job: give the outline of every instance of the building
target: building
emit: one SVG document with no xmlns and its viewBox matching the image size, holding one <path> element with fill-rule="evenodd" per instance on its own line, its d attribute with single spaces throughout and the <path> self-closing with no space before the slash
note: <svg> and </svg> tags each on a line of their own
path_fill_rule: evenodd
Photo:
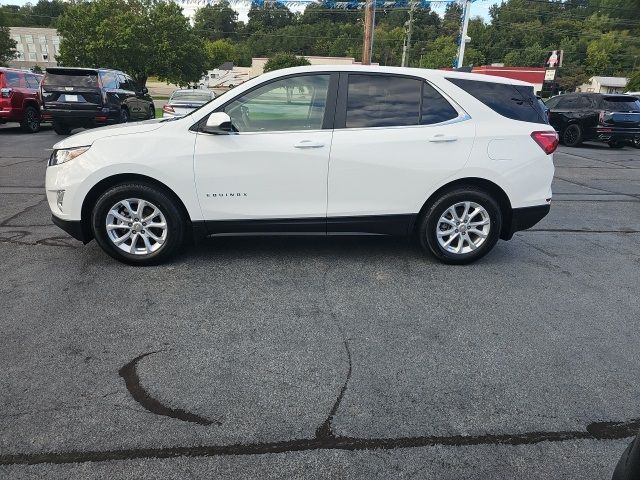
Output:
<svg viewBox="0 0 640 480">
<path fill-rule="evenodd" d="M 536 93 L 541 92 L 545 78 L 545 68 L 541 67 L 506 67 L 502 64 L 491 64 L 493 65 L 478 66 L 472 68 L 471 72 L 481 74 L 496 76 L 518 80 L 530 83 L 534 85 L 534 90 Z M 449 67 L 447 70 L 451 70 Z"/>
<path fill-rule="evenodd" d="M 361 62 L 357 62 L 354 57 L 335 57 L 313 56 L 302 56 L 309 61 L 311 65 L 350 65 L 361 64 Z M 252 58 L 252 63 L 249 75 L 250 78 L 254 78 L 264 73 L 264 67 L 269 58 L 260 57 L 258 58 Z M 379 65 L 376 63 L 372 63 L 372 65 Z"/>
<path fill-rule="evenodd" d="M 48 67 L 53 67 L 57 66 L 55 59 L 59 52 L 60 42 L 60 38 L 56 29 L 48 28 L 22 27 L 10 27 L 10 35 L 17 43 L 16 48 L 18 52 L 18 56 L 13 60 L 9 62 L 9 67 L 30 69 L 37 65 L 43 70 Z"/>
<path fill-rule="evenodd" d="M 624 93 L 629 79 L 622 77 L 614 77 L 594 76 L 589 79 L 589 83 L 586 83 L 577 87 L 575 91 L 582 92 L 607 93 Z"/>
</svg>

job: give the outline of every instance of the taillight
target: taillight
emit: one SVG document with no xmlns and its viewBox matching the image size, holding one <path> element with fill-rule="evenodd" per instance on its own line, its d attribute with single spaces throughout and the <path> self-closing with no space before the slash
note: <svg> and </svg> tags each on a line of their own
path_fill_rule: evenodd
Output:
<svg viewBox="0 0 640 480">
<path fill-rule="evenodd" d="M 9 98 L 11 95 L 13 90 L 11 89 L 13 88 L 3 88 L 1 89 L 0 90 L 0 97 L 5 98 Z"/>
<path fill-rule="evenodd" d="M 542 148 L 544 152 L 548 155 L 554 152 L 558 146 L 559 142 L 558 134 L 554 131 L 535 131 L 531 133 L 531 136 L 536 143 Z"/>
<path fill-rule="evenodd" d="M 165 104 L 162 109 L 163 109 L 164 112 L 171 113 L 175 113 L 175 112 L 172 106 L 168 104 Z"/>
</svg>

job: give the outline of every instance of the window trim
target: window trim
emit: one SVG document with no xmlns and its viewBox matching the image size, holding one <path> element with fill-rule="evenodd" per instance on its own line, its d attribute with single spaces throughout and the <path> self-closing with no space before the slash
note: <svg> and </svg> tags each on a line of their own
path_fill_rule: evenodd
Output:
<svg viewBox="0 0 640 480">
<path fill-rule="evenodd" d="M 251 132 L 237 132 L 233 135 L 277 134 L 300 132 L 310 132 L 328 130 L 332 130 L 334 126 L 336 110 L 336 104 L 338 85 L 338 72 L 332 71 L 315 71 L 300 73 L 290 74 L 277 77 L 268 81 L 263 82 L 249 89 L 242 92 L 218 106 L 217 108 L 192 125 L 188 130 L 203 134 L 202 129 L 211 114 L 214 113 L 224 111 L 225 107 L 243 96 L 272 83 L 290 78 L 294 78 L 306 76 L 329 75 L 326 105 L 321 129 L 306 130 L 275 130 Z"/>
<path fill-rule="evenodd" d="M 340 76 L 338 90 L 338 95 L 334 128 L 343 130 L 356 131 L 361 130 L 384 129 L 415 128 L 435 127 L 445 125 L 457 123 L 471 119 L 471 117 L 457 102 L 426 78 L 421 76 L 383 72 L 368 72 L 348 71 L 346 72 L 340 72 Z M 346 127 L 346 120 L 349 78 L 349 75 L 386 76 L 416 80 L 421 82 L 420 91 L 419 123 L 422 117 L 422 103 L 424 99 L 424 84 L 427 83 L 450 104 L 457 113 L 457 117 L 441 122 L 428 124 L 404 125 L 383 126 L 369 127 Z"/>
</svg>

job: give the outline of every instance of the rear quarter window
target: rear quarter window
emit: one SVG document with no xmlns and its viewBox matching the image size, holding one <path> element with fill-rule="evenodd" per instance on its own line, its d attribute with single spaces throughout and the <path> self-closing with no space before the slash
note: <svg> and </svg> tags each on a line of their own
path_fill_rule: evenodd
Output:
<svg viewBox="0 0 640 480">
<path fill-rule="evenodd" d="M 542 123 L 546 124 L 545 117 L 539 106 L 532 87 L 517 85 L 498 83 L 487 81 L 456 78 L 447 78 L 447 80 L 464 90 L 470 94 L 497 113 L 505 117 L 515 120 L 536 123 Z"/>
<path fill-rule="evenodd" d="M 3 83 L 5 87 L 10 87 L 17 88 L 21 86 L 21 76 L 19 73 L 8 71 L 0 73 L 0 76 L 4 77 Z"/>
</svg>

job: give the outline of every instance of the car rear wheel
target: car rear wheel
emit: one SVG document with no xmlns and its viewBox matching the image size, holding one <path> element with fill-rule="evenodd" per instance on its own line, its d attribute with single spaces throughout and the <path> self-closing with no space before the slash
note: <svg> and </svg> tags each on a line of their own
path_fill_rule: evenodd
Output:
<svg viewBox="0 0 640 480">
<path fill-rule="evenodd" d="M 436 258 L 445 263 L 452 264 L 468 264 L 486 255 L 497 243 L 502 225 L 502 214 L 497 202 L 485 191 L 472 187 L 462 187 L 445 193 L 432 204 L 422 217 L 418 231 L 420 243 L 423 249 L 432 253 Z"/>
<path fill-rule="evenodd" d="M 582 130 L 580 126 L 576 124 L 572 124 L 567 127 L 564 132 L 562 137 L 564 145 L 571 147 L 575 147 L 579 146 L 582 142 Z"/>
<path fill-rule="evenodd" d="M 60 121 L 54 119 L 53 124 L 53 128 L 56 133 L 60 135 L 68 135 L 72 132 L 70 131 L 72 130 L 70 126 Z"/>
<path fill-rule="evenodd" d="M 167 259 L 178 251 L 183 242 L 185 230 L 185 219 L 175 201 L 163 190 L 154 186 L 142 183 L 128 183 L 115 186 L 105 192 L 98 200 L 93 210 L 91 222 L 94 236 L 97 242 L 104 251 L 117 260 L 134 265 L 150 265 L 159 263 Z"/>
<path fill-rule="evenodd" d="M 125 108 L 121 108 L 120 115 L 119 123 L 128 123 L 130 118 L 128 110 Z"/>
<path fill-rule="evenodd" d="M 31 106 L 27 106 L 24 112 L 24 116 L 21 125 L 22 130 L 28 133 L 37 133 L 40 129 L 40 116 L 39 112 L 35 107 Z"/>
<path fill-rule="evenodd" d="M 633 141 L 633 146 L 638 149 L 640 149 L 640 137 L 636 137 Z"/>
<path fill-rule="evenodd" d="M 609 146 L 612 148 L 616 149 L 620 149 L 624 147 L 624 143 L 617 140 L 613 140 L 609 142 Z"/>
<path fill-rule="evenodd" d="M 149 113 L 148 118 L 150 119 L 154 119 L 156 115 L 155 112 L 155 107 L 152 103 L 149 107 Z"/>
</svg>

